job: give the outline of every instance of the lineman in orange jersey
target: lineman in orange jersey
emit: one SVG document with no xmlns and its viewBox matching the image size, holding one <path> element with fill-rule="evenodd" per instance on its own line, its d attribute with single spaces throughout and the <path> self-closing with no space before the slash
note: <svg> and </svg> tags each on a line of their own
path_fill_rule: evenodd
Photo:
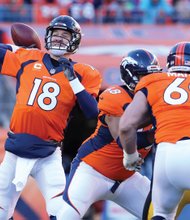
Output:
<svg viewBox="0 0 190 220">
<path fill-rule="evenodd" d="M 50 53 L 46 53 L 36 49 L 32 49 L 16 48 L 8 45 L 0 46 L 0 70 L 1 74 L 15 77 L 17 81 L 16 90 L 16 103 L 13 112 L 10 124 L 10 130 L 5 145 L 5 156 L 0 168 L 0 220 L 8 220 L 13 214 L 18 199 L 27 181 L 29 175 L 35 178 L 45 199 L 47 211 L 51 219 L 56 219 L 55 217 L 62 199 L 62 195 L 65 185 L 65 175 L 62 166 L 61 153 L 58 147 L 59 143 L 63 138 L 63 132 L 66 126 L 69 115 L 77 101 L 87 118 L 97 117 L 98 113 L 97 103 L 95 98 L 98 94 L 100 88 L 101 78 L 99 72 L 91 66 L 75 62 L 68 58 L 79 48 L 81 37 L 81 30 L 79 25 L 74 19 L 69 16 L 59 16 L 53 20 L 47 28 L 45 38 L 46 48 Z"/>
<path fill-rule="evenodd" d="M 158 73 L 145 76 L 142 78 L 136 88 L 136 93 L 132 102 L 126 110 L 121 119 L 119 128 L 120 132 L 120 139 L 127 156 L 130 160 L 130 167 L 139 164 L 140 159 L 137 152 L 136 141 L 136 130 L 141 121 L 145 119 L 147 114 L 152 115 L 154 120 L 156 130 L 155 133 L 155 138 L 157 146 L 153 174 L 152 199 L 154 210 L 154 215 L 153 220 L 159 220 L 163 219 L 172 220 L 175 218 L 176 210 L 185 190 L 190 189 L 190 174 L 188 168 L 190 164 L 189 156 L 190 152 L 190 126 L 189 122 L 190 118 L 190 103 L 189 99 L 190 93 L 189 89 L 190 81 L 190 42 L 180 42 L 172 48 L 167 58 L 168 72 L 166 73 Z"/>
<path fill-rule="evenodd" d="M 66 219 L 73 220 L 77 220 L 83 217 L 88 208 L 95 202 L 99 200 L 109 200 L 113 201 L 139 218 L 141 218 L 144 204 L 150 188 L 150 181 L 146 177 L 141 175 L 139 172 L 127 171 L 123 165 L 123 152 L 118 137 L 118 128 L 119 120 L 124 110 L 132 100 L 133 96 L 133 91 L 136 84 L 136 79 L 127 72 L 125 68 L 127 63 L 127 56 L 122 61 L 120 66 L 121 70 L 121 76 L 125 84 L 121 86 L 114 86 L 107 89 L 100 95 L 98 106 L 100 110 L 97 127 L 95 131 L 82 145 L 79 149 L 76 157 L 74 158 L 66 188 L 63 197 L 64 199 L 63 206 L 57 216 L 57 220 L 62 220 Z M 138 138 L 139 146 L 144 147 L 148 146 L 154 141 L 150 138 L 152 133 L 148 130 L 143 132 L 138 132 Z M 152 54 L 150 58 L 147 54 L 148 64 L 153 66 L 155 71 L 160 69 L 156 60 Z M 146 149 L 139 150 L 143 158 L 148 154 L 149 150 Z M 135 170 L 139 170 L 137 166 Z"/>
</svg>

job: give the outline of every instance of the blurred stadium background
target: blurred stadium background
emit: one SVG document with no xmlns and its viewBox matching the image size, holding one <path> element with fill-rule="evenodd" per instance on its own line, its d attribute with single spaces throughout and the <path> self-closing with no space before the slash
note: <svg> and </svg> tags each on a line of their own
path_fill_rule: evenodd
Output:
<svg viewBox="0 0 190 220">
<path fill-rule="evenodd" d="M 90 64 L 94 66 L 101 72 L 103 79 L 102 90 L 113 84 L 120 84 L 119 69 L 120 60 L 129 50 L 139 48 L 145 48 L 155 53 L 160 61 L 161 66 L 165 69 L 166 61 L 166 57 L 172 45 L 180 41 L 189 41 L 190 37 L 190 0 L 0 0 L 0 42 L 7 43 L 12 43 L 10 35 L 10 27 L 13 22 L 23 22 L 33 26 L 40 36 L 42 45 L 44 45 L 44 40 L 45 28 L 53 18 L 61 14 L 67 14 L 72 16 L 81 24 L 83 35 L 81 47 L 77 53 L 73 56 L 73 60 Z M 70 163 L 82 141 L 90 134 L 92 133 L 96 125 L 96 120 L 86 121 L 79 110 L 75 109 L 74 113 L 75 117 L 71 122 L 66 133 L 67 135 L 64 144 L 64 150 L 63 165 L 68 173 Z M 16 211 L 14 216 L 16 220 L 48 220 L 45 210 L 45 205 L 40 193 L 34 181 L 31 178 L 18 203 Z M 4 154 L 3 144 L 5 140 L 10 118 L 15 100 L 15 80 L 9 77 L 0 77 L 0 147 L 0 160 L 1 162 Z M 131 220 L 136 219 L 117 206 L 110 202 L 103 203 L 99 202 L 90 209 L 85 218 L 91 220 L 119 220 L 126 219 Z M 150 178 L 151 174 L 151 166 L 149 162 L 143 169 L 144 174 Z M 188 219 L 187 214 L 190 210 L 187 206 L 178 220 L 184 220 Z"/>
</svg>

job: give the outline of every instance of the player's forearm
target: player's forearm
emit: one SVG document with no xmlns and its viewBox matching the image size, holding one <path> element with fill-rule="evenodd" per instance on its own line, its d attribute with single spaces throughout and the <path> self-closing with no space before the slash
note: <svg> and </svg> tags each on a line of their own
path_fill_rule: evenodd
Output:
<svg viewBox="0 0 190 220">
<path fill-rule="evenodd" d="M 122 146 L 124 150 L 127 154 L 133 154 L 137 149 L 137 144 L 136 146 L 137 140 L 137 138 L 136 129 L 132 127 L 127 127 L 124 129 L 120 128 L 119 134 L 119 138 Z"/>
<path fill-rule="evenodd" d="M 76 94 L 78 103 L 79 103 L 79 105 L 84 114 L 87 119 L 96 118 L 97 118 L 99 111 L 97 106 L 97 102 L 96 99 L 85 90 L 82 91 Z"/>
</svg>

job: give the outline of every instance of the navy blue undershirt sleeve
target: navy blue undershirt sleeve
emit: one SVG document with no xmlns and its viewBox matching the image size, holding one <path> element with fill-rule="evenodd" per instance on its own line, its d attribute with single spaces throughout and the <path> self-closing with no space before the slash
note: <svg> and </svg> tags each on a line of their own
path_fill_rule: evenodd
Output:
<svg viewBox="0 0 190 220">
<path fill-rule="evenodd" d="M 147 131 L 137 132 L 137 145 L 138 147 L 136 148 L 140 149 L 145 148 L 151 145 L 152 143 L 151 144 L 148 138 L 149 133 L 153 131 L 154 130 L 149 130 Z"/>
<path fill-rule="evenodd" d="M 116 140 L 116 142 L 121 149 L 123 149 L 122 145 L 121 144 L 119 136 L 118 136 Z"/>
<path fill-rule="evenodd" d="M 0 47 L 0 73 L 2 69 L 2 66 L 6 52 L 7 50 Z"/>
<path fill-rule="evenodd" d="M 8 50 L 12 51 L 12 47 L 9 45 L 0 43 L 0 48 L 7 50 Z"/>
<path fill-rule="evenodd" d="M 95 98 L 91 95 L 85 90 L 82 91 L 76 94 L 77 100 L 80 107 L 84 114 L 87 119 L 97 118 L 99 112 L 98 108 L 98 104 Z"/>
</svg>

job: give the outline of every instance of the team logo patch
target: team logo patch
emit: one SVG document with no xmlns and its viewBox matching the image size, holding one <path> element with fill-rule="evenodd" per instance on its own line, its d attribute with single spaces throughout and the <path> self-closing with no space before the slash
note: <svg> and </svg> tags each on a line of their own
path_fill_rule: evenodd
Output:
<svg viewBox="0 0 190 220">
<path fill-rule="evenodd" d="M 50 71 L 51 74 L 55 74 L 56 70 L 52 68 Z"/>
<path fill-rule="evenodd" d="M 131 57 L 125 57 L 122 61 L 122 65 L 125 69 L 126 64 L 130 64 L 134 66 L 138 64 L 136 60 L 135 60 Z"/>
</svg>

